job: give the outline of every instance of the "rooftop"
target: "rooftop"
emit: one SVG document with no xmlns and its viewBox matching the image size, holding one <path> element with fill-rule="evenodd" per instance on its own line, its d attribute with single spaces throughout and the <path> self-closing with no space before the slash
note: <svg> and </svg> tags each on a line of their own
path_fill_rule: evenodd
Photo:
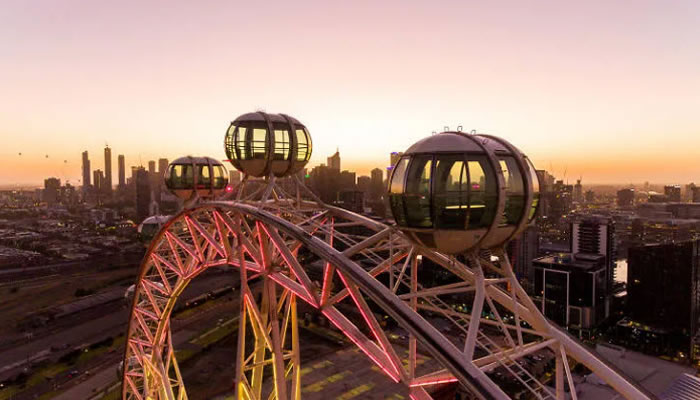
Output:
<svg viewBox="0 0 700 400">
<path fill-rule="evenodd" d="M 587 271 L 587 270 L 596 269 L 604 265 L 605 259 L 604 255 L 581 253 L 557 253 L 555 254 L 549 255 L 533 259 L 533 263 L 542 264 L 546 264 L 556 269 L 581 269 Z"/>
</svg>

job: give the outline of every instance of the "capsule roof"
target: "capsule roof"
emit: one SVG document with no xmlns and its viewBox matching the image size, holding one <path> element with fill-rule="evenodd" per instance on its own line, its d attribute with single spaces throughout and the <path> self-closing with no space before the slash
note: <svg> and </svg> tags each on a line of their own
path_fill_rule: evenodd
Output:
<svg viewBox="0 0 700 400">
<path fill-rule="evenodd" d="M 481 152 L 485 152 L 484 147 L 487 147 L 500 154 L 511 154 L 511 151 L 499 141 L 486 136 L 469 134 L 461 132 L 448 131 L 433 135 L 420 140 L 408 148 L 404 153 L 405 155 L 424 153 L 446 153 Z"/>
</svg>

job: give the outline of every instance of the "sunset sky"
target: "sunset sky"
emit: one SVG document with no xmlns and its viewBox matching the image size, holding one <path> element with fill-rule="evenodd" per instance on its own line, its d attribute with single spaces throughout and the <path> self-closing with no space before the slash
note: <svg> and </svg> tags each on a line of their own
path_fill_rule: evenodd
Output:
<svg viewBox="0 0 700 400">
<path fill-rule="evenodd" d="M 586 2 L 368 1 L 129 1 L 3 0 L 0 15 L 0 185 L 37 184 L 50 175 L 79 185 L 81 151 L 89 150 L 93 169 L 103 169 L 102 149 L 107 142 L 112 149 L 115 182 L 117 154 L 125 154 L 128 165 L 147 164 L 147 160 L 191 154 L 224 158 L 223 137 L 229 122 L 240 114 L 257 109 L 294 115 L 308 126 L 315 144 L 311 165 L 319 164 L 339 147 L 344 169 L 356 170 L 360 175 L 387 164 L 390 151 L 402 151 L 418 139 L 449 126 L 502 136 L 530 155 L 537 167 L 587 183 L 670 182 L 700 182 L 700 1 L 590 1 Z"/>
</svg>

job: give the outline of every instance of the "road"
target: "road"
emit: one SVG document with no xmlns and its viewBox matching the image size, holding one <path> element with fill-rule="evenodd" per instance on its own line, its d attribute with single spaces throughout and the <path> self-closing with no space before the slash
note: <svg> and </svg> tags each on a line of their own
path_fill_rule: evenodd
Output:
<svg viewBox="0 0 700 400">
<path fill-rule="evenodd" d="M 82 312 L 69 319 L 75 323 L 67 326 L 60 321 L 56 322 L 59 331 L 52 332 L 47 336 L 35 338 L 27 343 L 15 346 L 0 352 L 0 381 L 7 379 L 17 374 L 25 365 L 39 354 L 47 356 L 55 361 L 63 355 L 80 346 L 93 343 L 125 332 L 130 310 L 125 305 L 112 303 Z M 235 285 L 237 280 L 234 275 L 214 272 L 201 277 L 190 284 L 179 300 L 183 304 L 188 298 L 193 298 L 217 288 L 227 285 Z"/>
</svg>

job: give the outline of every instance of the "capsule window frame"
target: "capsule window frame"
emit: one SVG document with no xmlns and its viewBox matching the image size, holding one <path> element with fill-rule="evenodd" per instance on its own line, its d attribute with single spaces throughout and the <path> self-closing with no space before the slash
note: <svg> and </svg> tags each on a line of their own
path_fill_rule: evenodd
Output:
<svg viewBox="0 0 700 400">
<path fill-rule="evenodd" d="M 489 156 L 485 153 L 472 151 L 466 152 L 414 153 L 402 156 L 393 168 L 389 182 L 388 193 L 391 201 L 397 204 L 390 204 L 393 214 L 396 207 L 400 206 L 403 213 L 403 220 L 396 223 L 400 226 L 407 229 L 460 230 L 472 231 L 488 229 L 498 216 L 495 215 L 498 210 L 498 171 L 494 169 L 489 160 Z M 443 228 L 436 225 L 436 219 L 434 202 L 435 190 L 435 169 L 440 158 L 449 156 L 459 156 L 466 165 L 468 180 L 467 210 L 464 227 L 460 228 Z M 431 164 L 429 192 L 431 227 L 416 227 L 408 225 L 408 211 L 406 199 L 408 194 L 406 186 L 409 173 L 414 162 L 418 157 L 430 156 Z M 474 191 L 472 187 L 472 172 L 469 166 L 469 162 L 477 162 L 484 175 L 485 183 L 484 188 L 478 192 L 483 193 L 484 211 L 477 222 L 472 221 L 472 196 Z M 391 188 L 398 164 L 405 159 L 409 159 L 404 173 L 401 193 L 392 193 Z M 391 200 L 392 196 L 400 196 L 400 205 L 397 199 Z M 494 214 L 484 221 L 485 215 L 489 216 L 490 212 Z"/>
</svg>

